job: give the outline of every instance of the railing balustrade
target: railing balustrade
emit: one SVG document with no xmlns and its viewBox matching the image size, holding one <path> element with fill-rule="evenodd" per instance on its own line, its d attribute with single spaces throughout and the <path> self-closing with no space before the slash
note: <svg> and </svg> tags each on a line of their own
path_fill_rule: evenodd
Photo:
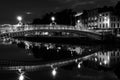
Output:
<svg viewBox="0 0 120 80">
<path fill-rule="evenodd" d="M 8 28 L 3 29 L 3 27 L 0 31 L 0 33 L 4 33 L 15 32 L 27 31 L 32 30 L 40 30 L 44 29 L 49 30 L 73 30 L 82 31 L 86 31 L 90 32 L 92 31 L 81 29 L 76 29 L 75 26 L 71 26 L 61 25 L 51 25 L 53 26 L 49 25 L 25 25 L 21 26 L 11 26 L 11 28 L 6 29 Z"/>
</svg>

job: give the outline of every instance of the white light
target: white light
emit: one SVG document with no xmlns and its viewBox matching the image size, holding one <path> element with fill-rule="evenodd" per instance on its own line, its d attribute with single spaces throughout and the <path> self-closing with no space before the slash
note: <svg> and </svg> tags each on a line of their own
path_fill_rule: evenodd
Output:
<svg viewBox="0 0 120 80">
<path fill-rule="evenodd" d="M 78 61 L 76 58 L 75 62 L 77 63 Z"/>
<path fill-rule="evenodd" d="M 19 21 L 22 21 L 22 16 L 17 16 L 17 20 Z"/>
<path fill-rule="evenodd" d="M 56 76 L 57 72 L 56 69 L 53 69 L 52 71 L 52 75 L 55 76 Z"/>
<path fill-rule="evenodd" d="M 33 14 L 30 12 L 26 12 L 26 14 L 31 15 L 29 14 Z"/>
<path fill-rule="evenodd" d="M 100 64 L 101 65 L 102 65 L 101 61 Z"/>
<path fill-rule="evenodd" d="M 58 47 L 59 51 L 61 48 L 62 47 Z"/>
<path fill-rule="evenodd" d="M 104 18 L 107 22 L 107 17 L 105 17 Z"/>
<path fill-rule="evenodd" d="M 81 67 L 80 62 L 78 65 L 79 70 Z"/>
<path fill-rule="evenodd" d="M 97 56 L 97 53 L 95 53 L 95 56 Z"/>
<path fill-rule="evenodd" d="M 54 21 L 55 21 L 55 17 L 51 17 L 51 20 Z"/>
<path fill-rule="evenodd" d="M 18 69 L 18 70 L 21 74 L 22 69 Z"/>
<path fill-rule="evenodd" d="M 102 23 L 108 24 L 108 27 L 110 27 L 110 18 L 108 17 L 104 17 L 105 21 Z"/>
<path fill-rule="evenodd" d="M 24 77 L 24 73 L 21 73 L 19 77 L 19 80 L 24 80 L 25 76 Z"/>
<path fill-rule="evenodd" d="M 107 63 L 106 59 L 104 62 L 105 66 Z"/>
<path fill-rule="evenodd" d="M 95 61 L 97 61 L 97 58 L 95 58 Z"/>
<path fill-rule="evenodd" d="M 78 23 L 80 23 L 80 20 L 77 20 Z"/>
<path fill-rule="evenodd" d="M 75 17 L 80 16 L 84 13 L 82 11 L 81 13 L 77 13 L 75 16 Z"/>
</svg>

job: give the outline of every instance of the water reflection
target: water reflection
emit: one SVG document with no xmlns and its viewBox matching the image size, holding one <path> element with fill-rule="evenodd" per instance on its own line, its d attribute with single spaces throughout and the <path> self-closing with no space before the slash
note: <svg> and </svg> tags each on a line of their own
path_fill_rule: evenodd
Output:
<svg viewBox="0 0 120 80">
<path fill-rule="evenodd" d="M 115 46 L 99 45 L 77 45 L 65 44 L 47 43 L 40 43 L 25 41 L 21 40 L 17 40 L 11 39 L 13 45 L 14 44 L 18 46 L 16 47 L 22 48 L 26 50 L 25 54 L 27 54 L 27 56 L 33 56 L 34 58 L 34 60 L 30 60 L 23 62 L 19 63 L 19 61 L 13 63 L 13 61 L 11 62 L 8 61 L 7 64 L 8 63 L 11 65 L 11 63 L 15 65 L 13 66 L 12 66 L 2 68 L 0 69 L 13 70 L 18 70 L 20 74 L 19 75 L 19 80 L 25 80 L 25 73 L 22 69 L 26 71 L 38 71 L 42 68 L 50 68 L 50 71 L 52 72 L 48 73 L 53 75 L 51 76 L 55 77 L 57 74 L 58 76 L 58 69 L 68 70 L 70 71 L 74 70 L 74 73 L 76 69 L 77 70 L 81 70 L 82 72 L 83 68 L 87 71 L 87 69 L 93 70 L 94 69 L 98 71 L 98 72 L 102 70 L 102 71 L 106 71 L 107 68 L 110 71 L 116 72 L 118 70 L 119 73 L 120 69 L 119 71 L 120 53 L 120 48 L 119 46 Z M 76 75 L 80 75 L 82 73 L 80 73 Z M 3 63 L 7 63 L 6 62 L 3 61 Z M 17 65 L 14 64 L 18 63 L 17 64 Z M 118 74 L 117 74 L 118 76 L 120 75 Z M 1 60 L 0 62 L 1 64 Z M 22 61 L 22 58 L 21 59 Z M 74 69 L 75 67 L 75 70 Z"/>
<path fill-rule="evenodd" d="M 19 74 L 19 78 L 17 79 L 21 80 L 25 80 L 25 77 L 24 72 L 23 72 Z"/>
<path fill-rule="evenodd" d="M 102 51 L 104 52 L 100 51 L 96 53 L 95 54 L 95 58 L 94 58 L 97 63 L 98 61 L 100 65 L 108 67 L 112 66 L 120 62 L 120 51 L 118 50 L 115 50 L 111 51 Z"/>
<path fill-rule="evenodd" d="M 98 46 L 93 46 L 87 45 L 89 46 L 83 45 L 77 45 L 63 44 L 47 43 L 42 43 L 32 42 L 21 40 L 13 39 L 9 38 L 8 40 L 7 38 L 5 42 L 9 42 L 9 41 L 17 44 L 18 47 L 26 49 L 26 54 L 27 52 L 28 56 L 34 56 L 34 58 L 42 58 L 44 60 L 60 60 L 67 59 L 78 58 L 84 56 L 86 56 L 90 54 L 95 54 L 93 58 L 92 56 L 89 60 L 91 61 L 91 60 L 99 64 L 99 65 L 109 67 L 113 65 L 118 63 L 120 60 L 120 51 L 119 47 L 114 47 L 116 48 L 110 47 L 108 49 L 108 45 L 106 48 L 106 46 L 96 45 Z"/>
<path fill-rule="evenodd" d="M 57 73 L 57 68 L 55 68 L 52 70 L 52 74 L 54 78 L 55 77 Z"/>
</svg>

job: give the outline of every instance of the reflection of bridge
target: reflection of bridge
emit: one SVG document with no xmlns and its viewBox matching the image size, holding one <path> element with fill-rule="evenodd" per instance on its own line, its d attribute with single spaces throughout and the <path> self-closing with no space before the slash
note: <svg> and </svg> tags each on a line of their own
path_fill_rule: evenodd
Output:
<svg viewBox="0 0 120 80">
<path fill-rule="evenodd" d="M 41 63 L 41 61 L 40 60 L 30 61 L 26 61 L 12 60 L 0 60 L 0 65 L 4 65 L 2 66 L 0 66 L 0 70 L 17 70 L 21 69 L 27 71 L 35 71 L 40 69 L 41 68 L 54 68 L 52 69 L 67 65 L 71 63 L 76 62 L 76 64 L 81 65 L 82 63 L 80 62 L 84 62 L 83 61 L 88 59 L 93 56 L 95 55 L 93 54 L 91 54 L 83 57 L 72 59 L 67 60 L 55 61 L 47 63 Z M 79 66 L 78 67 L 79 69 Z"/>
<path fill-rule="evenodd" d="M 98 40 L 102 39 L 101 38 L 101 37 L 100 33 L 98 33 L 88 30 L 84 29 L 80 28 L 82 29 L 79 28 L 79 29 L 74 26 L 70 26 L 60 25 L 52 25 L 54 26 L 46 25 L 30 25 L 16 26 L 17 25 L 13 26 L 14 25 L 10 26 L 7 28 L 1 31 L 1 35 L 0 36 L 2 37 L 6 37 L 4 36 L 9 37 L 22 36 L 26 34 L 30 35 L 29 34 L 35 35 L 37 34 L 41 34 L 41 32 L 48 32 L 49 33 L 54 32 L 58 32 L 62 34 L 66 33 L 71 34 L 75 34 L 73 35 L 71 36 L 73 37 L 77 36 L 78 37 L 82 36 L 87 37 Z"/>
</svg>

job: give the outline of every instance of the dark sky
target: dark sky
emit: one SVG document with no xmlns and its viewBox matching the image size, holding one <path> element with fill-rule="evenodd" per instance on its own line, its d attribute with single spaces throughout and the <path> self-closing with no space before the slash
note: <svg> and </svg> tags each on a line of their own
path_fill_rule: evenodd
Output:
<svg viewBox="0 0 120 80">
<path fill-rule="evenodd" d="M 14 24 L 17 23 L 16 16 L 19 15 L 23 16 L 24 20 L 30 18 L 28 19 L 33 18 L 40 17 L 47 12 L 55 11 L 59 11 L 66 8 L 72 8 L 77 11 L 80 11 L 84 9 L 89 9 L 99 7 L 101 7 L 105 5 L 110 6 L 112 5 L 113 7 L 117 2 L 118 1 L 120 0 L 0 0 L 0 24 L 6 23 L 10 23 Z"/>
</svg>

